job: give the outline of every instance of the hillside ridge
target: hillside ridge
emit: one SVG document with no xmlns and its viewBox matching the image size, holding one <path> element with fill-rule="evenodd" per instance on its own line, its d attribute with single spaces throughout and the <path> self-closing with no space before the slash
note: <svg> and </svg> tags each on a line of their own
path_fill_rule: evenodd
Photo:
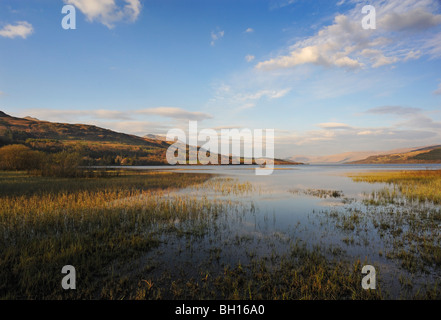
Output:
<svg viewBox="0 0 441 320">
<path fill-rule="evenodd" d="M 415 164 L 428 163 L 426 164 L 435 163 L 441 163 L 441 145 L 432 145 L 434 146 L 418 147 L 406 152 L 377 155 L 370 156 L 364 159 L 356 161 L 348 162 L 348 164 Z"/>
<path fill-rule="evenodd" d="M 9 144 L 23 144 L 34 150 L 42 151 L 48 153 L 54 153 L 63 151 L 78 152 L 85 155 L 87 165 L 167 165 L 166 154 L 168 148 L 174 142 L 166 141 L 164 136 L 148 134 L 142 137 L 125 133 L 121 133 L 93 125 L 60 123 L 41 120 L 28 116 L 24 118 L 17 118 L 0 111 L 0 147 Z M 289 165 L 302 164 L 297 162 L 275 159 L 275 164 L 284 164 Z M 196 152 L 196 147 L 186 146 L 188 152 Z"/>
</svg>

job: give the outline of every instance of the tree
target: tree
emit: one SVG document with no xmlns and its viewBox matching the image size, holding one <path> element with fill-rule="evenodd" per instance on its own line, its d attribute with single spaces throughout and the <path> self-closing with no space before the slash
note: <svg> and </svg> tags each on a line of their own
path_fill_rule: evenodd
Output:
<svg viewBox="0 0 441 320">
<path fill-rule="evenodd" d="M 49 156 L 46 162 L 43 167 L 42 174 L 44 176 L 70 177 L 76 177 L 81 176 L 81 171 L 79 170 L 82 160 L 82 155 L 76 152 L 72 153 L 70 152 L 64 151 Z"/>
<path fill-rule="evenodd" d="M 0 169 L 7 170 L 33 170 L 40 169 L 42 164 L 43 156 L 41 152 L 31 150 L 31 149 L 23 145 L 8 145 L 0 148 Z"/>
</svg>

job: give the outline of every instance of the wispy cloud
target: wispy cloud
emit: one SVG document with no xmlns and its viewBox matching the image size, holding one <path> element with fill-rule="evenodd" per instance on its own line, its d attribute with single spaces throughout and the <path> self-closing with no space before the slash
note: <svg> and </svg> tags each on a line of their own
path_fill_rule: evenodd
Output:
<svg viewBox="0 0 441 320">
<path fill-rule="evenodd" d="M 144 135 L 148 133 L 164 133 L 169 129 L 179 126 L 183 126 L 190 120 L 201 121 L 214 118 L 210 114 L 199 112 L 188 111 L 180 108 L 170 107 L 160 107 L 156 108 L 150 108 L 134 110 L 125 110 L 125 111 L 101 109 L 95 110 L 66 110 L 43 108 L 26 109 L 19 112 L 16 116 L 22 117 L 29 116 L 45 121 L 73 123 L 80 123 L 94 125 L 122 132 L 139 135 Z M 159 119 L 156 121 L 152 121 L 152 116 L 157 116 L 166 119 Z"/>
<path fill-rule="evenodd" d="M 400 123 L 399 125 L 403 127 L 409 127 L 423 129 L 435 129 L 440 132 L 441 127 L 441 123 L 440 121 L 436 121 L 424 115 L 418 115 L 410 118 L 405 122 Z"/>
<path fill-rule="evenodd" d="M 106 121 L 96 120 L 91 123 L 100 127 L 107 128 L 119 132 L 127 133 L 136 135 L 140 136 L 144 136 L 147 134 L 163 134 L 173 127 L 169 124 L 161 122 L 156 122 L 139 120 L 125 121 Z"/>
<path fill-rule="evenodd" d="M 380 106 L 382 107 L 378 107 L 372 108 L 366 111 L 366 113 L 377 114 L 388 114 L 401 115 L 405 115 L 418 114 L 422 112 L 422 109 L 418 108 L 407 107 L 397 106 Z"/>
<path fill-rule="evenodd" d="M 128 121 L 133 121 L 138 120 L 143 115 L 153 115 L 171 119 L 190 120 L 196 120 L 200 121 L 213 118 L 208 114 L 200 112 L 192 112 L 180 108 L 170 107 L 159 107 L 157 108 L 148 108 L 144 109 L 123 111 L 102 109 L 94 110 L 68 110 L 46 109 L 42 108 L 38 109 L 27 109 L 21 112 L 21 116 L 31 115 L 42 120 L 59 121 L 66 121 L 70 122 L 75 121 L 80 121 L 86 119 L 105 120 Z"/>
<path fill-rule="evenodd" d="M 96 110 L 61 110 L 45 108 L 35 108 L 31 109 L 27 109 L 21 112 L 21 116 L 27 116 L 29 115 L 37 118 L 41 120 L 74 122 L 79 121 L 83 119 L 97 119 L 120 120 L 128 120 L 132 119 L 131 112 L 125 112 L 113 110 L 98 109 Z"/>
<path fill-rule="evenodd" d="M 438 86 L 438 90 L 437 88 L 433 93 L 437 95 L 441 95 L 441 82 Z"/>
<path fill-rule="evenodd" d="M 11 38 L 12 39 L 18 37 L 25 39 L 34 32 L 33 26 L 29 23 L 25 21 L 21 21 L 14 24 L 9 24 L 0 29 L 0 36 L 3 37 Z"/>
<path fill-rule="evenodd" d="M 272 10 L 281 8 L 291 5 L 297 1 L 298 0 L 273 0 L 271 1 L 270 2 L 270 6 L 269 4 L 270 10 Z"/>
<path fill-rule="evenodd" d="M 233 99 L 239 101 L 245 102 L 246 101 L 254 101 L 262 99 L 262 98 L 275 99 L 281 98 L 291 91 L 291 89 L 287 88 L 285 89 L 273 90 L 265 89 L 250 93 L 238 93 L 233 96 Z"/>
<path fill-rule="evenodd" d="M 385 127 L 359 127 L 347 125 L 340 127 L 331 125 L 330 127 L 322 128 L 319 130 L 311 130 L 304 132 L 279 133 L 276 137 L 275 143 L 276 147 L 276 153 L 281 157 L 286 157 L 291 156 L 300 150 L 303 153 L 311 155 L 327 155 L 351 151 L 384 150 L 389 150 L 399 148 L 415 147 L 433 144 L 438 144 L 441 137 L 439 127 L 436 127 L 437 123 L 430 128 L 417 126 L 407 128 Z M 418 125 L 423 125 L 422 121 Z"/>
<path fill-rule="evenodd" d="M 125 5 L 121 6 L 116 4 L 115 0 L 64 0 L 65 3 L 73 5 L 81 11 L 86 16 L 89 21 L 97 21 L 103 24 L 109 28 L 113 28 L 117 22 L 124 21 L 128 21 L 132 22 L 136 21 L 141 11 L 142 6 L 140 0 L 124 0 Z"/>
<path fill-rule="evenodd" d="M 254 29 L 252 28 L 247 28 L 245 31 L 245 33 L 253 33 L 254 31 Z"/>
<path fill-rule="evenodd" d="M 248 62 L 250 62 L 254 60 L 256 58 L 254 57 L 256 56 L 252 55 L 249 54 L 245 56 L 245 60 Z"/>
<path fill-rule="evenodd" d="M 225 32 L 223 30 L 221 31 L 212 31 L 211 34 L 211 43 L 210 41 L 211 46 L 214 46 L 217 40 L 218 40 L 224 37 Z"/>
<path fill-rule="evenodd" d="M 153 115 L 170 118 L 176 119 L 187 120 L 191 120 L 200 121 L 213 118 L 210 114 L 199 112 L 193 112 L 174 107 L 160 107 L 156 108 L 153 108 L 138 110 L 134 113 L 141 114 L 146 114 Z"/>
<path fill-rule="evenodd" d="M 345 130 L 352 129 L 352 127 L 344 123 L 331 122 L 327 122 L 325 123 L 321 123 L 317 125 L 323 129 L 330 130 Z"/>
<path fill-rule="evenodd" d="M 213 96 L 208 102 L 208 107 L 218 110 L 220 107 L 222 110 L 227 109 L 233 112 L 249 109 L 258 106 L 269 105 L 274 100 L 286 97 L 293 89 L 292 81 L 279 80 L 250 68 L 245 72 L 239 72 L 231 75 L 228 79 L 218 82 L 213 83 Z"/>
<path fill-rule="evenodd" d="M 434 129 L 441 129 L 441 122 L 435 120 L 426 115 L 427 112 L 422 109 L 418 108 L 407 107 L 397 106 L 383 106 L 381 107 L 372 108 L 366 111 L 366 114 L 394 115 L 400 117 L 401 121 L 394 124 L 394 127 L 403 129 L 404 128 L 423 129 L 427 130 Z"/>
</svg>

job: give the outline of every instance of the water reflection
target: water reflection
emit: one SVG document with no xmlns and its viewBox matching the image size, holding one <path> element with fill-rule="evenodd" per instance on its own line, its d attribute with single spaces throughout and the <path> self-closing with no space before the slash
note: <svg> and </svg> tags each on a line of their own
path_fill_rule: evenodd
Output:
<svg viewBox="0 0 441 320">
<path fill-rule="evenodd" d="M 237 204 L 231 207 L 227 216 L 221 217 L 216 221 L 215 232 L 198 239 L 193 238 L 168 240 L 167 245 L 161 249 L 164 262 L 176 264 L 184 263 L 196 265 L 211 262 L 205 267 L 220 270 L 227 264 L 245 263 L 255 256 L 266 256 L 270 254 L 287 252 L 293 239 L 307 244 L 308 248 L 318 246 L 324 249 L 326 255 L 340 259 L 369 261 L 379 267 L 383 286 L 393 298 L 399 297 L 402 286 L 400 282 L 401 277 L 412 278 L 415 284 L 426 284 L 441 276 L 440 268 L 435 267 L 426 272 L 404 270 L 400 259 L 392 258 L 385 253 L 394 251 L 393 233 L 382 232 L 382 226 L 375 226 L 375 214 L 384 214 L 388 209 L 401 216 L 403 208 L 387 207 L 374 208 L 365 205 L 362 200 L 373 191 L 382 189 L 387 185 L 380 183 L 373 184 L 362 182 L 354 182 L 347 174 L 369 171 L 426 170 L 441 169 L 441 165 L 308 165 L 306 166 L 277 166 L 272 175 L 266 176 L 255 176 L 253 166 L 221 166 L 137 167 L 143 170 L 179 170 L 183 172 L 199 172 L 216 174 L 226 179 L 227 185 L 221 190 L 212 180 L 211 185 L 192 187 L 176 192 L 197 197 L 205 197 Z M 156 254 L 151 252 L 150 257 Z"/>
</svg>

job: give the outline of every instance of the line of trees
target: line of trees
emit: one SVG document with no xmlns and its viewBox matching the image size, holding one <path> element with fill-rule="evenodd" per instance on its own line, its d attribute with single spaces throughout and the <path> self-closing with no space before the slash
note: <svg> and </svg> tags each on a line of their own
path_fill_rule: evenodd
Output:
<svg viewBox="0 0 441 320">
<path fill-rule="evenodd" d="M 34 174 L 45 176 L 68 177 L 78 177 L 83 175 L 83 171 L 79 167 L 81 166 L 83 157 L 79 152 L 72 152 L 64 151 L 54 154 L 50 154 L 39 151 L 33 150 L 26 146 L 22 145 L 8 145 L 0 148 L 0 170 L 24 170 Z"/>
</svg>

